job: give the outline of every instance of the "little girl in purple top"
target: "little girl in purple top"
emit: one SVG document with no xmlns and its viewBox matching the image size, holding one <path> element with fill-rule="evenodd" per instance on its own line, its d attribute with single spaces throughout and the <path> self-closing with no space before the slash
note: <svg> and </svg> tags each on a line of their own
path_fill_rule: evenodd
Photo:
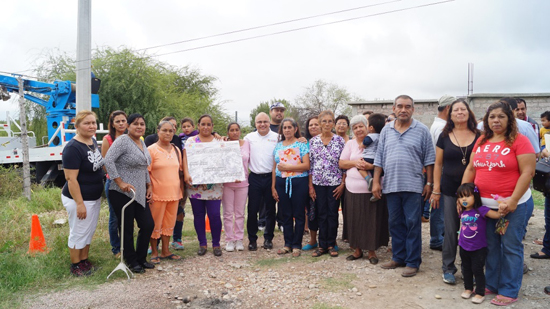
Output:
<svg viewBox="0 0 550 309">
<path fill-rule="evenodd" d="M 462 298 L 467 299 L 474 295 L 472 302 L 478 304 L 484 302 L 485 288 L 485 278 L 484 269 L 487 252 L 486 229 L 486 217 L 494 219 L 500 219 L 500 214 L 496 211 L 481 205 L 481 200 L 479 192 L 476 186 L 472 183 L 465 183 L 460 186 L 457 191 L 457 200 L 462 206 L 462 211 L 460 214 L 461 225 L 459 238 L 460 254 L 462 261 L 462 271 L 464 282 L 465 291 L 461 294 Z M 473 279 L 475 275 L 476 285 L 475 294 L 473 291 Z"/>
</svg>

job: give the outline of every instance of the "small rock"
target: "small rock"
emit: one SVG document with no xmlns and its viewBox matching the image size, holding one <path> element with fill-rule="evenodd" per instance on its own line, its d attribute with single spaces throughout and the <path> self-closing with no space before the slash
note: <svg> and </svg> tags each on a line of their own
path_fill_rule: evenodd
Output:
<svg viewBox="0 0 550 309">
<path fill-rule="evenodd" d="M 183 297 L 177 296 L 176 299 L 179 300 L 183 300 Z"/>
<path fill-rule="evenodd" d="M 417 297 L 420 299 L 422 299 L 422 296 Z"/>
<path fill-rule="evenodd" d="M 227 283 L 226 285 L 225 283 L 225 287 L 229 289 L 233 288 L 233 285 L 231 283 Z"/>
<path fill-rule="evenodd" d="M 158 266 L 154 269 L 157 269 L 157 271 L 163 271 L 163 267 L 162 266 Z"/>
<path fill-rule="evenodd" d="M 181 309 L 184 307 L 182 306 L 176 306 L 176 309 Z"/>
<path fill-rule="evenodd" d="M 230 296 L 228 295 L 224 295 L 222 298 L 226 300 L 230 299 Z"/>
<path fill-rule="evenodd" d="M 181 277 L 184 277 L 185 276 L 184 273 L 179 273 L 180 278 Z"/>
<path fill-rule="evenodd" d="M 356 295 L 358 296 L 362 296 L 362 293 L 361 292 L 357 292 Z"/>
<path fill-rule="evenodd" d="M 357 292 L 359 290 L 355 287 L 354 287 L 350 290 L 353 292 Z"/>
<path fill-rule="evenodd" d="M 180 304 L 182 302 L 178 300 L 174 300 L 170 303 L 176 304 Z"/>
<path fill-rule="evenodd" d="M 369 285 L 369 288 L 375 288 L 378 286 L 374 285 Z"/>
<path fill-rule="evenodd" d="M 441 299 L 442 297 L 440 295 L 436 294 L 435 297 L 437 299 Z"/>
<path fill-rule="evenodd" d="M 209 276 L 211 277 L 209 278 L 217 278 L 215 274 L 213 273 L 212 272 Z"/>
<path fill-rule="evenodd" d="M 187 296 L 183 298 L 183 303 L 187 303 L 186 304 L 190 302 L 191 302 L 191 300 L 189 296 Z"/>
<path fill-rule="evenodd" d="M 316 286 L 315 284 L 310 284 L 309 287 L 309 289 L 313 289 L 317 287 Z"/>
</svg>

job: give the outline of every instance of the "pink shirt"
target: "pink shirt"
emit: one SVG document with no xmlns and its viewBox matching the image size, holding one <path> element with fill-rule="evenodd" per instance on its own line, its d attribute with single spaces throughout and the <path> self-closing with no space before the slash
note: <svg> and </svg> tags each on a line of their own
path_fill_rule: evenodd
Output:
<svg viewBox="0 0 550 309">
<path fill-rule="evenodd" d="M 243 181 L 239 183 L 225 183 L 224 186 L 229 187 L 246 187 L 249 185 L 248 180 L 249 171 L 248 169 L 250 154 L 250 146 L 248 141 L 244 139 L 244 142 L 242 146 L 240 146 L 243 164 L 244 171 L 245 175 L 245 181 Z"/>
<path fill-rule="evenodd" d="M 346 173 L 345 185 L 347 190 L 352 193 L 371 193 L 368 189 L 367 183 L 361 175 L 357 169 L 354 167 L 347 170 Z M 358 160 L 362 158 L 362 153 L 363 149 L 360 148 L 358 143 L 355 138 L 349 140 L 345 145 L 340 157 L 340 160 Z"/>
</svg>

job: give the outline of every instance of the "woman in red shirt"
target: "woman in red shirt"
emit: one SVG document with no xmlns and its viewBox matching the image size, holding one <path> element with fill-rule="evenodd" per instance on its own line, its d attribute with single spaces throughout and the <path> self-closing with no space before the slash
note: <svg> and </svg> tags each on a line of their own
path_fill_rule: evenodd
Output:
<svg viewBox="0 0 550 309">
<path fill-rule="evenodd" d="M 479 189 L 483 205 L 500 212 L 502 216 L 509 221 L 508 229 L 504 235 L 495 234 L 496 219 L 487 219 L 487 238 L 488 250 L 486 262 L 486 287 L 485 294 L 499 294 L 490 302 L 497 305 L 507 305 L 517 301 L 518 294 L 521 287 L 523 272 L 523 247 L 522 240 L 524 233 L 527 201 L 532 198 L 529 186 L 535 170 L 535 155 L 534 150 L 528 139 L 518 132 L 513 112 L 508 104 L 501 100 L 489 106 L 487 113 L 483 119 L 484 127 L 484 134 L 479 138 L 474 147 L 469 164 L 463 176 L 462 183 L 473 182 Z"/>
</svg>

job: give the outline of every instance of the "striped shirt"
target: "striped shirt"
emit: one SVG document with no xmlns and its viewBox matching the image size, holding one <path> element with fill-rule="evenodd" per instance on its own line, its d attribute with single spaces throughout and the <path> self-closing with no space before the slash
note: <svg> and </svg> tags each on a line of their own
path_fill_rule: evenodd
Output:
<svg viewBox="0 0 550 309">
<path fill-rule="evenodd" d="M 382 183 L 383 193 L 407 192 L 422 193 L 424 184 L 423 175 L 423 167 L 435 164 L 435 152 L 430 132 L 426 126 L 413 118 L 411 125 L 405 132 L 401 133 L 395 129 L 395 121 L 384 127 L 380 134 L 377 151 L 373 165 L 380 167 L 384 170 L 384 175 Z"/>
</svg>

